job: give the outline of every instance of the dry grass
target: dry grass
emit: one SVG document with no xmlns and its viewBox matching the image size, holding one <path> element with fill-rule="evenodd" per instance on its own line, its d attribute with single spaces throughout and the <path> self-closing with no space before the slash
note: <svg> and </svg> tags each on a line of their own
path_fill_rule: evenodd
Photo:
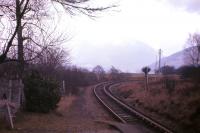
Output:
<svg viewBox="0 0 200 133">
<path fill-rule="evenodd" d="M 58 105 L 58 107 L 56 110 L 46 114 L 37 113 L 23 112 L 18 114 L 14 124 L 15 124 L 15 129 L 13 130 L 9 130 L 2 126 L 0 129 L 0 133 L 78 133 L 82 132 L 101 133 L 101 132 L 108 133 L 115 132 L 114 130 L 107 125 L 102 123 L 97 123 L 96 121 L 100 120 L 104 121 L 109 120 L 111 120 L 111 118 L 108 114 L 97 101 L 93 94 L 92 87 L 87 87 L 89 88 L 82 88 L 81 95 L 79 96 L 69 96 L 62 98 Z M 0 125 L 2 125 L 1 122 Z"/>
<path fill-rule="evenodd" d="M 62 114 L 66 113 L 70 107 L 73 103 L 76 98 L 75 96 L 69 96 L 67 97 L 63 97 L 60 102 L 59 101 L 58 107 L 56 111 Z"/>
<path fill-rule="evenodd" d="M 158 81 L 154 80 L 150 81 L 150 90 L 145 92 L 144 87 L 144 83 L 142 82 L 132 82 L 120 85 L 116 91 L 115 89 L 115 93 L 119 95 L 120 93 L 123 94 L 126 92 L 130 92 L 131 90 L 131 95 L 129 95 L 128 98 L 123 99 L 139 109 L 157 119 L 163 118 L 161 120 L 161 121 L 166 123 L 166 124 L 180 132 L 188 132 L 193 133 L 200 132 L 200 88 L 197 86 L 188 81 L 181 80 L 176 77 L 176 78 L 172 80 L 176 80 L 176 85 L 175 89 L 171 92 L 163 86 L 162 80 L 164 80 L 160 77 Z"/>
<path fill-rule="evenodd" d="M 17 118 L 15 121 L 15 129 L 11 131 L 5 129 L 0 130 L 1 133 L 6 133 L 11 132 L 15 133 L 15 132 L 19 133 L 24 132 L 33 132 L 37 129 L 39 133 L 40 131 L 40 130 L 44 132 L 52 131 L 63 132 L 66 130 L 66 119 L 64 119 L 63 114 L 67 113 L 74 100 L 77 98 L 73 96 L 69 96 L 71 97 L 66 97 L 62 98 L 59 104 L 57 110 L 51 112 L 47 114 L 25 112 L 17 114 Z"/>
</svg>

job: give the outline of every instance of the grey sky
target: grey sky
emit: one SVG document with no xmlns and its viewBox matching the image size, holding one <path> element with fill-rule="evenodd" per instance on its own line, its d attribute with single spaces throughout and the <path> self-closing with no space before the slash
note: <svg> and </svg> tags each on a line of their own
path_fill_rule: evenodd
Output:
<svg viewBox="0 0 200 133">
<path fill-rule="evenodd" d="M 199 4 L 200 6 L 200 1 L 198 0 L 165 0 L 165 1 L 170 3 L 176 7 L 182 8 L 191 12 L 200 12 L 200 8 Z"/>
<path fill-rule="evenodd" d="M 119 3 L 119 8 L 120 12 L 104 12 L 102 17 L 98 18 L 95 20 L 88 19 L 87 17 L 82 16 L 78 16 L 71 18 L 65 16 L 60 23 L 63 29 L 66 29 L 71 32 L 73 37 L 71 41 L 66 44 L 66 46 L 73 50 L 71 51 L 72 59 L 72 63 L 82 66 L 88 66 L 89 63 L 91 67 L 99 62 L 95 58 L 83 57 L 83 53 L 87 51 L 96 51 L 97 54 L 101 54 L 106 53 L 107 49 L 112 49 L 113 45 L 115 47 L 123 45 L 126 45 L 127 49 L 132 48 L 138 42 L 141 42 L 153 48 L 156 53 L 159 48 L 163 49 L 163 54 L 166 56 L 178 51 L 183 48 L 189 33 L 199 32 L 200 28 L 200 4 L 199 0 L 120 0 Z M 132 68 L 128 69 L 125 71 L 136 71 L 136 69 L 132 70 Z M 96 50 L 100 47 L 102 47 L 105 49 Z M 141 61 L 138 57 L 138 64 Z M 119 51 L 111 51 L 114 52 L 121 52 Z M 106 65 L 113 65 L 111 63 Z M 146 64 L 140 64 L 143 65 L 148 65 Z M 90 56 L 95 56 L 94 54 Z"/>
</svg>

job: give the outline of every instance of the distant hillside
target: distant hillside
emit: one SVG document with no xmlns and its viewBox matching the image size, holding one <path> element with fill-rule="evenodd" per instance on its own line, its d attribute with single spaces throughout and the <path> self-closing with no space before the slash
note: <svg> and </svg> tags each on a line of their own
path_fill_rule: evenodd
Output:
<svg viewBox="0 0 200 133">
<path fill-rule="evenodd" d="M 97 45 L 87 44 L 80 46 L 75 49 L 72 50 L 76 52 L 75 54 L 71 53 L 74 55 L 73 60 L 72 58 L 74 64 L 91 69 L 95 66 L 98 65 L 102 65 L 106 70 L 110 69 L 111 65 L 125 72 L 140 72 L 142 67 L 155 61 L 156 54 L 157 54 L 155 50 L 148 45 L 141 42 L 132 42 L 130 43 L 126 43 L 114 45 L 104 45 Z"/>
<path fill-rule="evenodd" d="M 161 59 L 161 66 L 167 65 L 171 66 L 175 66 L 173 67 L 177 68 L 183 65 L 184 65 L 184 54 L 185 50 L 181 50 L 183 51 L 180 51 L 169 56 L 165 57 Z M 158 63 L 154 63 L 150 65 L 151 69 L 154 70 L 155 70 L 156 66 L 158 69 Z"/>
</svg>

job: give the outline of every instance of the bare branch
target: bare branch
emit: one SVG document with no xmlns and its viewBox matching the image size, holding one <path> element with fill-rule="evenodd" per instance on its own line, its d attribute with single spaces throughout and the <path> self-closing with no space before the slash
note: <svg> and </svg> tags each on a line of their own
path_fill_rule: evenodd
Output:
<svg viewBox="0 0 200 133">
<path fill-rule="evenodd" d="M 67 12 L 71 15 L 76 15 L 76 12 L 78 12 L 82 14 L 87 15 L 89 17 L 95 18 L 94 17 L 96 16 L 92 13 L 96 12 L 100 12 L 113 8 L 117 7 L 117 5 L 112 5 L 104 7 L 93 7 L 85 6 L 81 6 L 81 4 L 85 3 L 90 0 L 75 1 L 77 0 L 52 0 L 52 1 L 60 4 L 65 8 L 66 12 Z"/>
<path fill-rule="evenodd" d="M 200 65 L 200 34 L 196 33 L 192 34 L 190 34 L 188 39 L 187 42 L 187 46 L 185 52 L 185 62 L 195 66 L 198 65 Z"/>
</svg>

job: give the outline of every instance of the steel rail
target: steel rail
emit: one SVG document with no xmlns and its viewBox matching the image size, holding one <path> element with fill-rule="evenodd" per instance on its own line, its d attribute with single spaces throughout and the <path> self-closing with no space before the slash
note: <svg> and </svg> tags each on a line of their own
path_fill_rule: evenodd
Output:
<svg viewBox="0 0 200 133">
<path fill-rule="evenodd" d="M 128 110 L 133 113 L 137 116 L 141 118 L 145 121 L 149 123 L 155 127 L 159 128 L 161 130 L 165 133 L 174 133 L 174 132 L 162 124 L 158 122 L 155 120 L 154 120 L 143 113 L 139 112 L 139 111 L 132 107 L 131 107 L 122 101 L 120 100 L 112 94 L 111 93 L 111 88 L 116 85 L 117 85 L 119 84 L 115 84 L 111 86 L 109 86 L 108 91 L 105 87 L 104 90 L 107 95 L 108 95 L 114 100 L 122 106 Z"/>
<path fill-rule="evenodd" d="M 123 123 L 128 123 L 126 121 L 122 119 L 119 115 L 112 110 L 103 100 L 97 93 L 97 89 L 96 91 L 97 87 L 98 87 L 104 84 L 103 82 L 103 84 L 99 84 L 95 86 L 93 92 L 94 90 L 94 93 L 97 98 L 109 111 L 119 120 Z"/>
<path fill-rule="evenodd" d="M 158 129 L 162 132 L 167 133 L 174 133 L 174 132 L 165 126 L 149 117 L 142 113 L 132 107 L 131 107 L 122 101 L 112 94 L 111 88 L 119 84 L 120 83 L 103 82 L 105 83 L 101 83 L 95 86 L 93 90 L 95 95 L 100 102 L 112 113 L 115 117 L 123 123 L 128 123 L 123 117 L 118 114 L 116 110 L 112 109 L 113 108 L 108 106 L 106 102 L 108 101 L 98 94 L 98 89 L 103 89 L 102 91 L 104 92 L 106 96 L 110 98 L 110 99 L 116 103 L 122 108 L 130 112 L 144 121 L 150 123 L 151 125 L 152 126 Z M 101 88 L 102 87 L 104 88 Z"/>
</svg>

